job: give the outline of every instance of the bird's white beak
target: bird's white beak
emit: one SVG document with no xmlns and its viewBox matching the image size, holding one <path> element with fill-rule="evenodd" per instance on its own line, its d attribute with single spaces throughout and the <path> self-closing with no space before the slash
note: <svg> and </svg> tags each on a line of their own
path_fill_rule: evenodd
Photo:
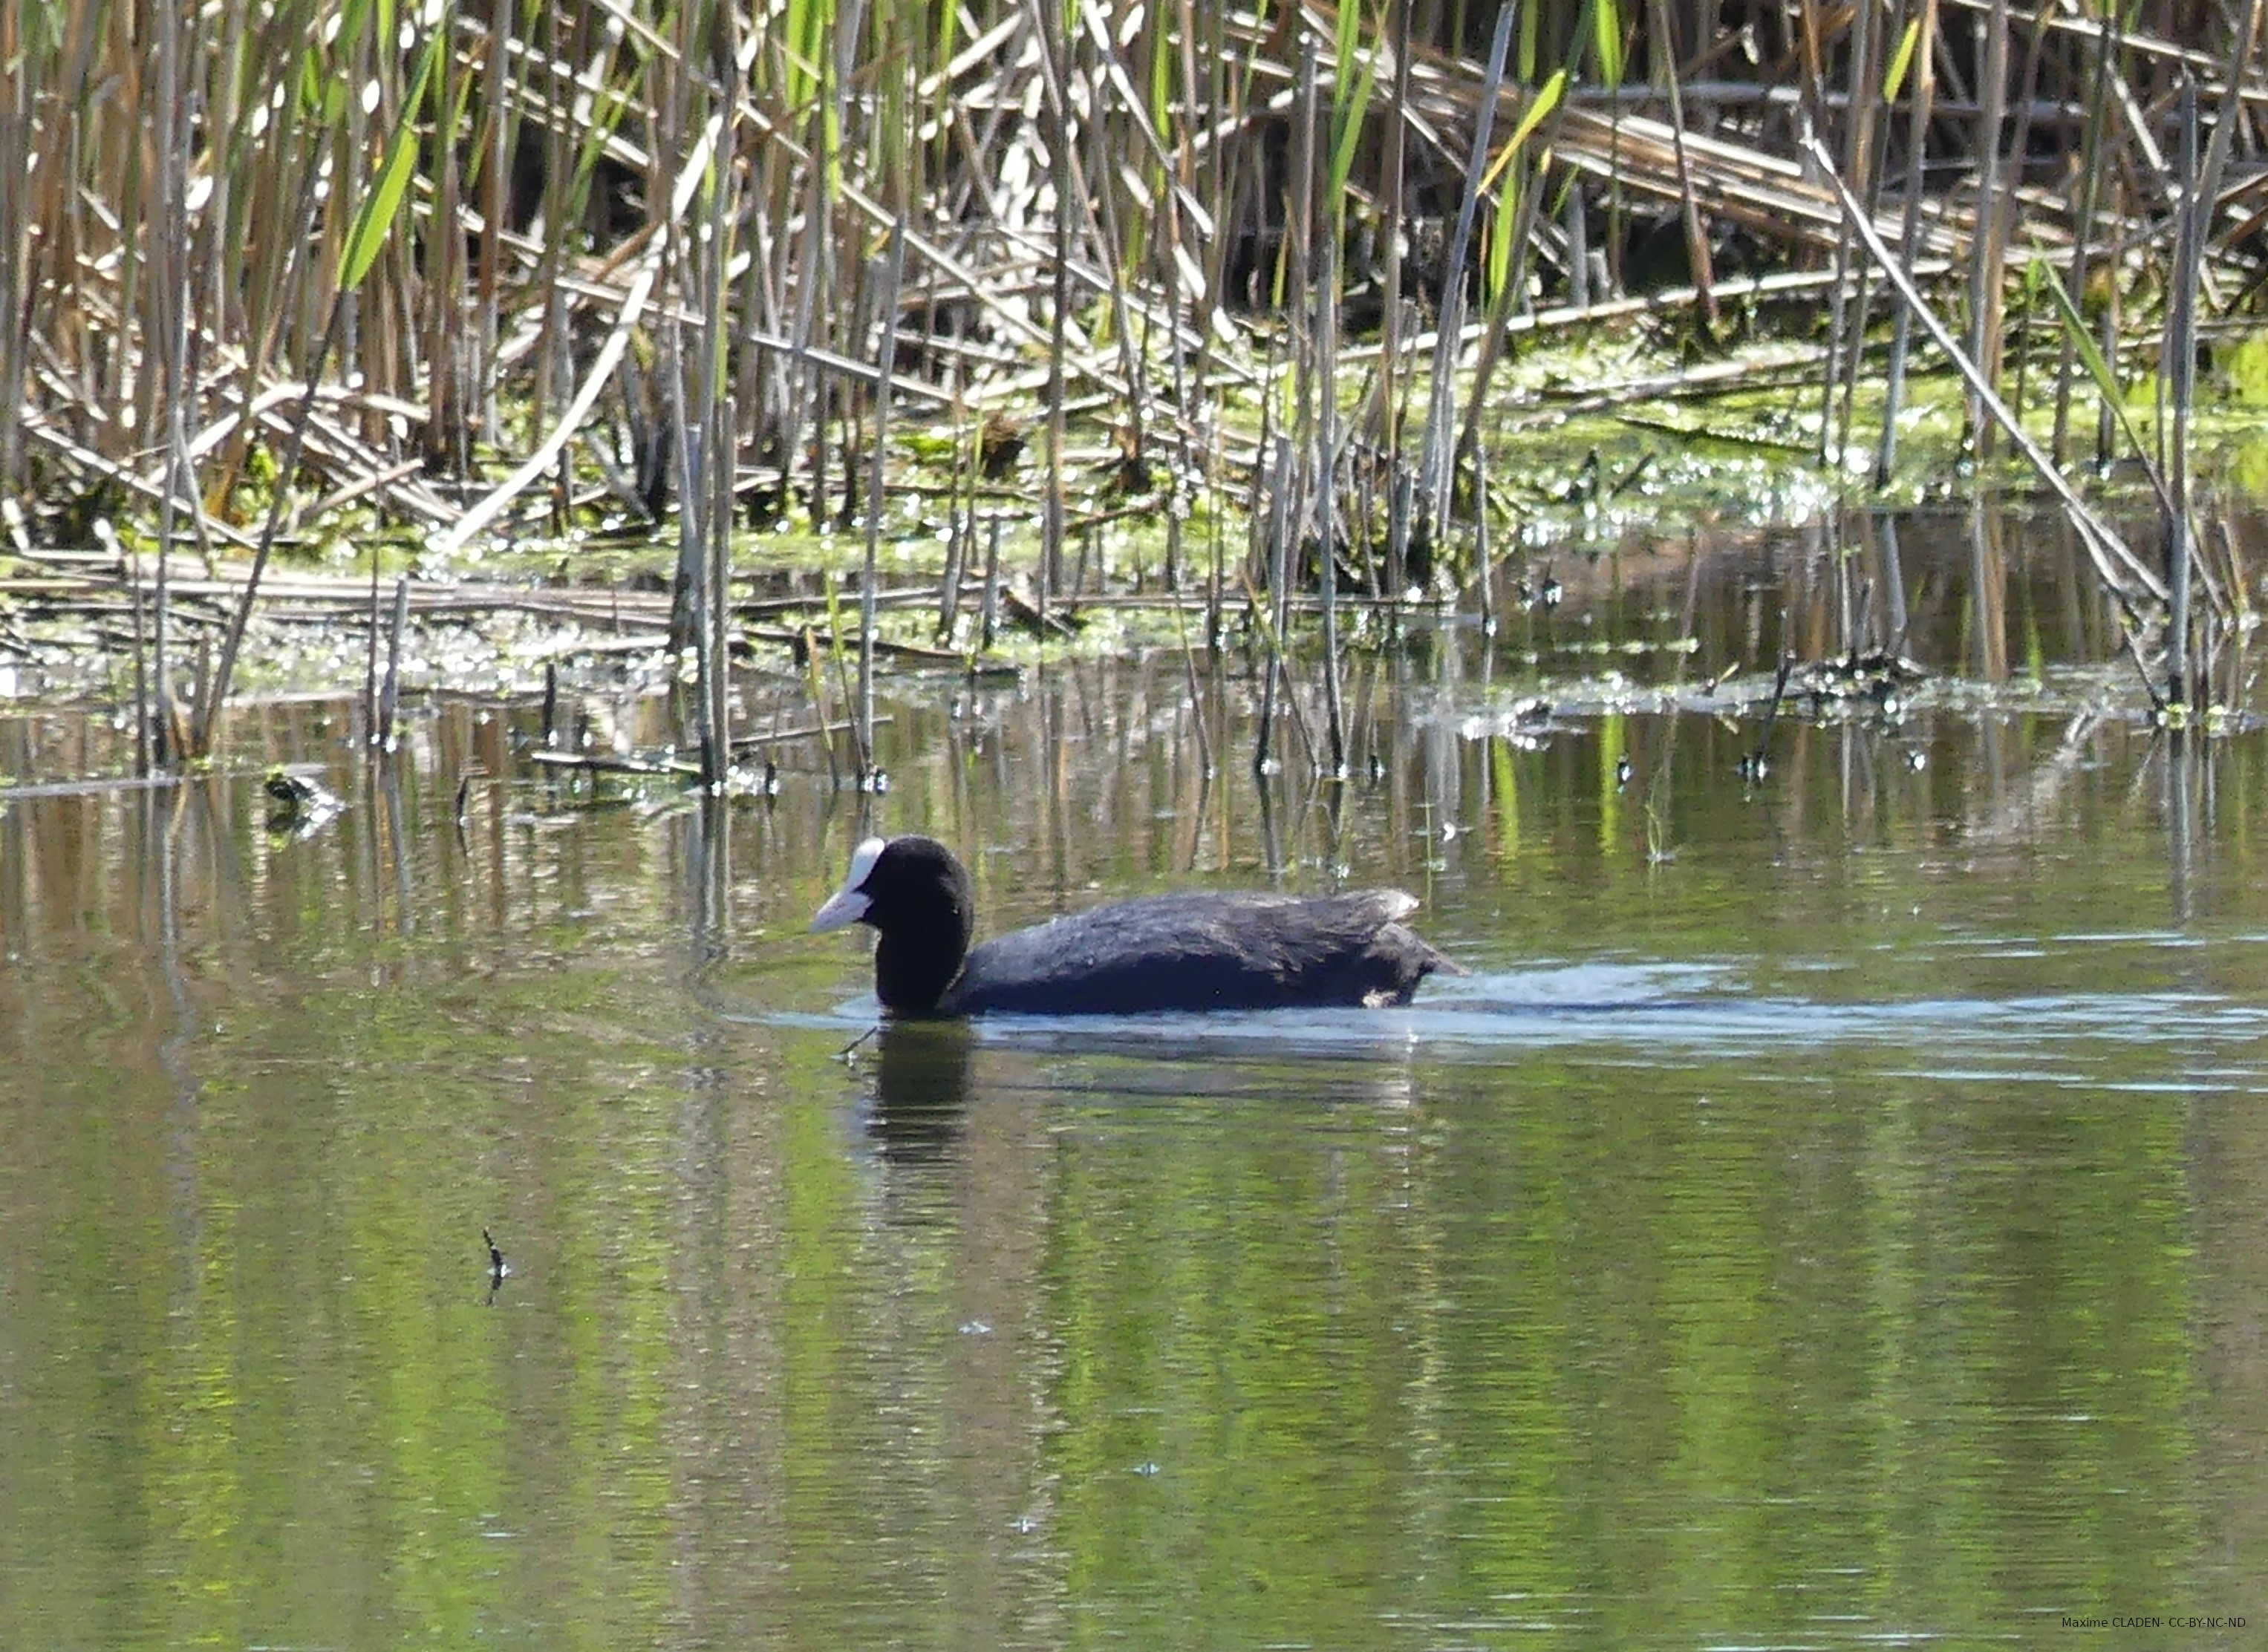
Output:
<svg viewBox="0 0 2268 1652">
<path fill-rule="evenodd" d="M 870 906 L 869 897 L 847 885 L 829 899 L 814 915 L 809 926 L 811 932 L 824 932 L 846 927 L 861 920 Z"/>
<path fill-rule="evenodd" d="M 871 898 L 863 892 L 863 886 L 887 844 L 881 838 L 869 838 L 855 849 L 843 886 L 823 905 L 810 923 L 811 933 L 836 930 L 863 920 L 871 906 Z"/>
</svg>

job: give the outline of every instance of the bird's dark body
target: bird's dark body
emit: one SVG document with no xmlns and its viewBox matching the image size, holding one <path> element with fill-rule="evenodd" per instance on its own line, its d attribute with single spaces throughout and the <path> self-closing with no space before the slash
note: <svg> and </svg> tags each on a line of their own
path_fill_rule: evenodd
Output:
<svg viewBox="0 0 2268 1652">
<path fill-rule="evenodd" d="M 902 1018 L 999 1014 L 1075 1015 L 1308 1007 L 1353 1007 L 1404 1003 L 1428 973 L 1462 971 L 1401 921 L 1418 903 L 1406 892 L 1384 889 L 1312 898 L 1254 892 L 1182 892 L 1115 902 L 1006 935 L 972 949 L 975 898 L 965 868 L 935 840 L 909 836 L 861 844 L 845 885 L 813 921 L 821 930 L 858 921 L 876 929 L 875 991 L 886 1010 Z"/>
<path fill-rule="evenodd" d="M 1316 1006 L 1355 1006 L 1406 1002 L 1424 976 L 1446 960 L 1398 921 L 1418 904 L 1403 892 L 1382 890 L 1307 899 L 1267 893 L 1175 892 L 1116 902 L 1012 933 L 976 947 L 937 1008 L 939 1014 L 1026 1013 L 1085 1014 Z"/>
</svg>

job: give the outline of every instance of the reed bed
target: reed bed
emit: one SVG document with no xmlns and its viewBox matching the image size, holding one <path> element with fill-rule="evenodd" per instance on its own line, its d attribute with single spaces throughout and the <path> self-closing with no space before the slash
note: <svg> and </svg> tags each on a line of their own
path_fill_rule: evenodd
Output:
<svg viewBox="0 0 2268 1652">
<path fill-rule="evenodd" d="M 688 722 L 718 783 L 734 741 L 727 675 L 754 619 L 734 593 L 734 532 L 780 516 L 867 534 L 853 723 L 858 777 L 871 769 L 877 537 L 911 469 L 892 435 L 911 424 L 952 431 L 946 579 L 925 598 L 956 648 L 989 642 L 1012 571 L 1042 631 L 1064 603 L 1105 597 L 1083 537 L 1108 510 L 1151 511 L 1165 523 L 1165 596 L 1248 611 L 1307 761 L 1341 771 L 1337 605 L 1489 590 L 1491 376 L 1537 332 L 1671 310 L 1706 355 L 1735 299 L 1778 293 L 1821 319 L 1820 450 L 1873 452 L 1887 481 L 1911 349 L 1926 338 L 1962 376 L 1974 449 L 2013 448 L 2067 513 L 2169 716 L 2196 704 L 2244 605 L 2227 535 L 2204 532 L 2184 446 L 2198 350 L 2255 297 L 2268 205 L 2257 4 L 2105 14 L 1984 0 L 1791 0 L 1734 15 L 1695 4 L 1297 4 L 1247 11 L 1086 0 L 261 0 L 245 5 L 43 0 L 0 18 L 0 521 L 20 550 L 85 545 L 102 521 L 133 542 L 106 562 L 129 615 L 151 765 L 206 755 L 254 605 L 307 599 L 269 568 L 276 544 L 342 518 L 438 561 L 492 540 L 560 541 L 606 514 L 646 520 L 677 547 L 666 635 L 701 663 Z M 2158 543 L 2129 546 L 2066 479 L 2073 411 L 2093 404 L 2099 459 L 2139 462 L 2161 506 Z M 2027 437 L 2008 377 L 2027 328 L 2053 347 L 2051 441 Z M 375 548 L 362 606 L 376 639 L 437 601 L 414 580 L 387 598 Z M 1293 693 L 1294 628 L 1323 636 L 1318 695 Z M 2146 438 L 2126 421 L 2128 383 L 2148 377 L 2168 408 Z M 1885 375 L 1892 417 L 1855 430 L 1856 385 Z M 1035 526 L 1028 568 L 1002 568 L 1003 525 Z M 1101 439 L 1114 454 L 1099 483 L 1078 447 Z"/>
</svg>

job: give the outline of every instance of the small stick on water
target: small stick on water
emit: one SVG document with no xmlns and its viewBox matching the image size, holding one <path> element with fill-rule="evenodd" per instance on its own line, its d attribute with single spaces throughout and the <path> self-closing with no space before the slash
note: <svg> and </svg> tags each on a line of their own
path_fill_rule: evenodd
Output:
<svg viewBox="0 0 2268 1652">
<path fill-rule="evenodd" d="M 489 1253 L 490 1264 L 490 1276 L 487 1305 L 493 1306 L 501 1286 L 511 1272 L 503 1253 L 487 1228 L 482 1229 L 482 1236 Z"/>
</svg>

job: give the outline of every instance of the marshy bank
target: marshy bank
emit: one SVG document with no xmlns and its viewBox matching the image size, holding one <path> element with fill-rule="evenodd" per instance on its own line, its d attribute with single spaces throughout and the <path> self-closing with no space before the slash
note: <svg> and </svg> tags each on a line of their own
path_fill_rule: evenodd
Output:
<svg viewBox="0 0 2268 1652">
<path fill-rule="evenodd" d="M 2202 458 L 2209 402 L 2255 393 L 2249 317 L 2260 273 L 2257 15 L 2104 19 L 1933 1 L 1850 11 L 1301 6 L 1186 18 L 1134 7 L 770 6 L 336 9 L 310 0 L 223 16 L 158 6 L 41 11 L 0 25 L 0 488 L 18 559 L 0 585 L 0 649 L 18 695 L 95 681 L 134 718 L 136 774 L 209 758 L 231 695 L 280 686 L 361 690 L 381 745 L 391 715 L 409 627 L 482 616 L 490 635 L 460 651 L 526 693 L 531 655 L 666 650 L 683 676 L 669 739 L 715 784 L 767 729 L 847 726 L 850 778 L 871 771 L 876 659 L 994 661 L 1004 635 L 1071 646 L 1080 623 L 1138 607 L 1141 642 L 1207 657 L 1227 639 L 1268 656 L 1264 716 L 1215 756 L 1346 767 L 1344 657 L 1410 613 L 1458 613 L 1491 627 L 1641 525 L 1677 530 L 1683 470 L 1695 511 L 1766 525 L 1937 497 L 1955 466 L 2024 489 L 2092 582 L 2143 705 L 2176 722 L 2246 709 L 2250 587 L 2242 472 Z M 1871 583 L 1844 618 L 1844 657 L 1898 654 L 1901 592 Z M 741 675 L 786 659 L 807 681 L 792 720 Z M 1927 370 L 1938 413 L 1916 423 L 1914 375 Z"/>
</svg>

